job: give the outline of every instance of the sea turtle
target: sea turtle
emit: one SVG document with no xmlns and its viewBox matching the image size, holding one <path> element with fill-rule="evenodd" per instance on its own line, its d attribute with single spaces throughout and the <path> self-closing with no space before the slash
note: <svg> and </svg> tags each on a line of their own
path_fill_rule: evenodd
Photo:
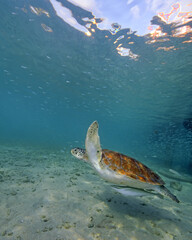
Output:
<svg viewBox="0 0 192 240">
<path fill-rule="evenodd" d="M 77 148 L 73 148 L 71 151 L 72 155 L 79 159 L 83 160 L 91 164 L 92 166 L 101 177 L 109 182 L 121 187 L 118 191 L 125 194 L 129 191 L 130 193 L 130 188 L 143 191 L 150 192 L 158 193 L 162 195 L 167 196 L 179 204 L 179 200 L 163 185 L 165 184 L 161 177 L 154 172 L 146 166 L 140 162 L 130 157 L 117 152 L 105 149 L 101 149 L 100 143 L 100 139 L 98 133 L 98 124 L 95 120 L 88 129 L 85 142 L 85 149 Z"/>
</svg>

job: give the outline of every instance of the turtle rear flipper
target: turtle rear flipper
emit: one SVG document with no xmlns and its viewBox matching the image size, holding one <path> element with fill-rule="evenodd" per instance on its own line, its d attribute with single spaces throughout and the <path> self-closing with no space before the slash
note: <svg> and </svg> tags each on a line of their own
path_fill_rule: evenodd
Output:
<svg viewBox="0 0 192 240">
<path fill-rule="evenodd" d="M 160 186 L 159 187 L 159 191 L 161 194 L 170 198 L 174 201 L 178 203 L 180 202 L 177 197 L 170 192 L 164 185 Z"/>
</svg>

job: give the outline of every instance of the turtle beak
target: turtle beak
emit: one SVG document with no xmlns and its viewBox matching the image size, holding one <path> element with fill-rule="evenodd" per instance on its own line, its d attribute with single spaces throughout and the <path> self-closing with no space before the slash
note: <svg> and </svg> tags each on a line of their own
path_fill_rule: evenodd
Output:
<svg viewBox="0 0 192 240">
<path fill-rule="evenodd" d="M 71 153 L 74 157 L 75 155 L 75 148 L 71 149 Z"/>
</svg>

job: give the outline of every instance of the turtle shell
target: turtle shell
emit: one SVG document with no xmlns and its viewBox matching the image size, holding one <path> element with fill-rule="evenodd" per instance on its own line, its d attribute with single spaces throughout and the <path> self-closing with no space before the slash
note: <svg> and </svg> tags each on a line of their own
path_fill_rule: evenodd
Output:
<svg viewBox="0 0 192 240">
<path fill-rule="evenodd" d="M 155 185 L 164 185 L 164 181 L 161 179 L 159 175 L 158 175 L 146 166 L 140 162 L 128 156 L 124 155 L 120 153 L 105 149 L 102 150 L 102 155 L 101 164 L 116 172 L 121 175 L 124 175 L 130 178 L 141 181 L 142 182 L 149 183 Z"/>
</svg>

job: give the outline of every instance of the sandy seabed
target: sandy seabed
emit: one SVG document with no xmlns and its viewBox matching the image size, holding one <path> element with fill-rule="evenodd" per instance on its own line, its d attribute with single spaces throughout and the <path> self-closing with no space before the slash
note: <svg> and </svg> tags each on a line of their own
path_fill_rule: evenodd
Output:
<svg viewBox="0 0 192 240">
<path fill-rule="evenodd" d="M 170 178 L 162 177 L 166 181 L 166 185 L 182 202 L 178 204 L 168 199 L 162 199 L 156 196 L 152 195 L 140 197 L 125 197 L 116 192 L 105 182 L 97 176 L 94 172 L 87 164 L 76 159 L 70 155 L 70 151 L 56 151 L 41 149 L 21 147 L 0 146 L 0 240 L 156 240 L 160 239 L 167 240 L 188 240 L 192 239 L 192 183 L 188 182 L 179 182 Z"/>
</svg>

